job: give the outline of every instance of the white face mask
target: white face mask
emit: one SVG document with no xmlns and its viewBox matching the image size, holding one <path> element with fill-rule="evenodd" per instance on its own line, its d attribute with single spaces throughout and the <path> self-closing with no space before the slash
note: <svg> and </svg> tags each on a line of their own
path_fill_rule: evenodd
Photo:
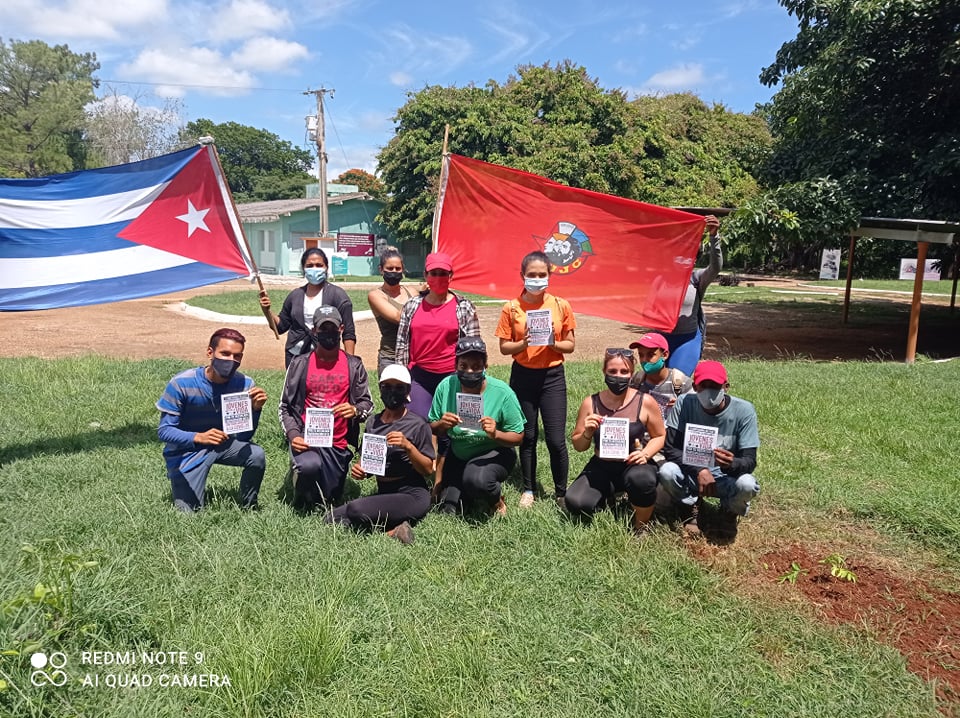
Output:
<svg viewBox="0 0 960 718">
<path fill-rule="evenodd" d="M 718 389 L 702 389 L 697 392 L 697 398 L 703 408 L 708 411 L 714 411 L 720 408 L 723 404 L 725 393 L 724 389 L 720 388 Z"/>
<path fill-rule="evenodd" d="M 528 277 L 524 279 L 524 287 L 527 292 L 531 294 L 538 294 L 544 291 L 548 286 L 549 282 L 548 278 L 538 278 Z"/>
</svg>

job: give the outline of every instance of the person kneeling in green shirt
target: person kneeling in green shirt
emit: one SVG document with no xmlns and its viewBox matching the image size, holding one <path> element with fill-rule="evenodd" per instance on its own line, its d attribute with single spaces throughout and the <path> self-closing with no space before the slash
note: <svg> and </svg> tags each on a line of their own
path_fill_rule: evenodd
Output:
<svg viewBox="0 0 960 718">
<path fill-rule="evenodd" d="M 525 419 L 518 400 L 512 389 L 503 381 L 485 375 L 488 355 L 485 343 L 478 337 L 461 337 L 456 346 L 456 373 L 443 379 L 436 389 L 429 415 L 432 430 L 437 436 L 449 436 L 450 446 L 445 459 L 439 491 L 441 513 L 456 514 L 464 502 L 481 501 L 497 514 L 505 515 L 506 506 L 501 494 L 501 484 L 517 461 L 515 448 L 522 442 Z"/>
</svg>

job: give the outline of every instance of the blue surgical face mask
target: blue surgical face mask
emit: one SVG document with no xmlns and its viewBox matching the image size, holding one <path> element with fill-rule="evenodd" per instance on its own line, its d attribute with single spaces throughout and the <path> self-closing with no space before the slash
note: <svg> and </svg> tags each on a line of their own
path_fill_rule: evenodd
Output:
<svg viewBox="0 0 960 718">
<path fill-rule="evenodd" d="M 697 392 L 697 398 L 703 408 L 708 411 L 714 411 L 722 407 L 725 395 L 724 389 L 721 388 L 717 389 L 702 389 Z"/>
<path fill-rule="evenodd" d="M 325 268 L 312 267 L 303 269 L 305 277 L 310 284 L 315 285 L 322 284 L 326 279 L 327 275 L 327 271 Z"/>
<path fill-rule="evenodd" d="M 544 278 L 524 277 L 524 287 L 527 292 L 531 294 L 538 294 L 544 291 L 548 286 L 549 282 L 549 278 Z"/>
<path fill-rule="evenodd" d="M 652 373 L 660 371 L 663 367 L 665 363 L 665 359 L 661 357 L 655 362 L 650 363 L 646 362 L 642 363 L 642 368 L 645 373 Z"/>
</svg>

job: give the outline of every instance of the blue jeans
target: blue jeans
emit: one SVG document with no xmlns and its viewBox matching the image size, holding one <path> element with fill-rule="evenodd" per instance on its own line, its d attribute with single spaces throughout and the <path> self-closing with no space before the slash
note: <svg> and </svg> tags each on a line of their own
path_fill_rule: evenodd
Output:
<svg viewBox="0 0 960 718">
<path fill-rule="evenodd" d="M 699 328 L 696 332 L 689 334 L 664 334 L 669 346 L 670 354 L 666 362 L 667 366 L 677 369 L 687 375 L 692 377 L 697 364 L 701 358 L 703 346 L 703 336 Z"/>
<path fill-rule="evenodd" d="M 184 469 L 182 463 L 175 468 L 168 466 L 168 476 L 171 482 L 172 495 L 174 502 L 181 501 L 195 510 L 203 506 L 207 475 L 214 464 L 243 467 L 240 479 L 240 503 L 244 506 L 256 505 L 260 487 L 265 471 L 266 462 L 264 450 L 259 445 L 231 438 L 219 445 L 196 451 L 191 453 L 191 467 Z"/>
<path fill-rule="evenodd" d="M 737 477 L 724 474 L 719 467 L 713 467 L 711 471 L 716 481 L 716 496 L 720 501 L 721 508 L 741 516 L 746 515 L 749 510 L 750 500 L 760 493 L 760 485 L 752 474 L 743 474 Z M 691 505 L 695 504 L 699 497 L 699 485 L 697 479 L 698 469 L 689 468 L 685 471 L 674 462 L 666 462 L 659 469 L 660 484 L 675 502 Z"/>
</svg>

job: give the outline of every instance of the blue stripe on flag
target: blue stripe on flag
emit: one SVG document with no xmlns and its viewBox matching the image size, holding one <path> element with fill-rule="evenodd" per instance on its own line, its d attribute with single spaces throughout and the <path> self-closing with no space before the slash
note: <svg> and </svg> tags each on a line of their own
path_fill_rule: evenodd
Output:
<svg viewBox="0 0 960 718">
<path fill-rule="evenodd" d="M 0 290 L 0 311 L 37 310 L 115 302 L 177 291 L 239 278 L 236 273 L 201 263 L 193 263 L 184 266 L 108 279 L 73 284 Z"/>
<path fill-rule="evenodd" d="M 35 258 L 85 254 L 127 248 L 137 244 L 116 236 L 131 222 L 126 221 L 97 226 L 66 229 L 0 229 L 0 259 L 19 258 Z"/>
<path fill-rule="evenodd" d="M 199 152 L 205 149 L 200 147 L 194 147 L 182 151 L 129 164 L 30 179 L 0 179 L 0 197 L 21 200 L 36 200 L 38 191 L 42 191 L 44 200 L 55 200 L 85 198 L 111 194 L 158 185 L 169 181 Z"/>
</svg>

